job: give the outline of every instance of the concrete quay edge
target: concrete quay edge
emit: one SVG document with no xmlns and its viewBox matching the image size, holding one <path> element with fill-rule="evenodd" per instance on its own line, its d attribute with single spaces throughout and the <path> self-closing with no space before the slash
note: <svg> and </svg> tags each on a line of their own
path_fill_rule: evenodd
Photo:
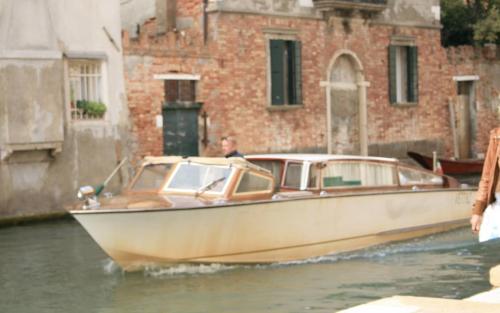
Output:
<svg viewBox="0 0 500 313">
<path fill-rule="evenodd" d="M 403 296 L 394 296 L 378 300 L 339 311 L 337 313 L 442 313 L 446 312 L 455 313 L 500 313 L 500 287 L 500 270 L 500 264 L 490 269 L 490 282 L 494 289 L 492 289 L 461 300 L 423 297 Z"/>
</svg>

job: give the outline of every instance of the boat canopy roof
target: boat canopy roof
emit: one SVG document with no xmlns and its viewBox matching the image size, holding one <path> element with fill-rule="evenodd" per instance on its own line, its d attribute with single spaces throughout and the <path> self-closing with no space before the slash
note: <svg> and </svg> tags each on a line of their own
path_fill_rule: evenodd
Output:
<svg viewBox="0 0 500 313">
<path fill-rule="evenodd" d="M 210 165 L 214 165 L 227 166 L 246 169 L 252 169 L 261 171 L 265 172 L 269 172 L 268 170 L 258 166 L 250 162 L 243 158 L 237 157 L 226 158 L 222 157 L 191 157 L 169 156 L 163 156 L 155 157 L 149 156 L 145 157 L 143 165 L 145 166 L 151 164 L 169 164 L 183 162 L 190 162 L 199 164 Z"/>
<path fill-rule="evenodd" d="M 248 155 L 244 157 L 251 159 L 271 159 L 290 160 L 301 161 L 316 162 L 320 162 L 338 160 L 355 160 L 374 161 L 393 162 L 397 162 L 398 160 L 394 158 L 376 157 L 365 156 L 349 155 L 342 155 L 320 154 L 257 154 L 253 155 Z"/>
</svg>

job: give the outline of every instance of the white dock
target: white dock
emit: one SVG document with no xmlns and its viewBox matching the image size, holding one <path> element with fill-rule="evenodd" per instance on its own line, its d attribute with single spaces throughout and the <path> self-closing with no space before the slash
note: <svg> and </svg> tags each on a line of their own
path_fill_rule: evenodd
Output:
<svg viewBox="0 0 500 313">
<path fill-rule="evenodd" d="M 395 296 L 378 300 L 341 311 L 338 313 L 449 313 L 500 313 L 500 281 L 500 264 L 490 270 L 490 279 L 493 289 L 462 300 L 447 299 L 423 297 L 401 296 Z"/>
</svg>

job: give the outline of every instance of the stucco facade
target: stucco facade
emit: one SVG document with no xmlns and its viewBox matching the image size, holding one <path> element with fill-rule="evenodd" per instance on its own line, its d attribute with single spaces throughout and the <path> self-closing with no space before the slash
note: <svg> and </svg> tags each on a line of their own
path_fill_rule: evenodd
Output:
<svg viewBox="0 0 500 313">
<path fill-rule="evenodd" d="M 77 188 L 83 184 L 96 184 L 102 182 L 120 160 L 127 156 L 128 111 L 124 89 L 119 1 L 73 1 L 29 0 L 23 1 L 8 0 L 0 2 L 0 218 L 12 218 L 63 212 L 63 205 L 75 200 Z M 71 83 L 83 90 L 81 86 L 84 80 L 87 94 L 91 91 L 108 108 L 103 117 L 91 119 L 77 119 L 74 115 L 75 90 L 70 88 Z M 70 83 L 70 76 L 75 64 L 91 64 L 96 73 L 78 72 Z M 126 169 L 110 183 L 110 191 L 115 191 L 128 174 Z"/>
</svg>

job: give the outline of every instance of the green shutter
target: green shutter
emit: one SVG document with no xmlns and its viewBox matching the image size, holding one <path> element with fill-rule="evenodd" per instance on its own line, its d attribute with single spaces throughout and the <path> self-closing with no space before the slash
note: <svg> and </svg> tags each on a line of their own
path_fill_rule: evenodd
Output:
<svg viewBox="0 0 500 313">
<path fill-rule="evenodd" d="M 413 47 L 408 47 L 408 102 L 418 102 L 418 51 L 417 47 L 411 46 Z"/>
<path fill-rule="evenodd" d="M 301 73 L 302 73 L 301 68 L 301 42 L 297 41 L 292 41 L 291 50 L 292 61 L 293 65 L 290 69 L 291 69 L 292 73 L 291 77 L 293 82 L 291 96 L 290 104 L 302 104 L 302 93 L 301 86 L 302 82 Z"/>
<path fill-rule="evenodd" d="M 397 85 L 396 64 L 396 59 L 397 47 L 395 46 L 389 46 L 389 93 L 390 103 L 392 104 L 397 102 Z"/>
<path fill-rule="evenodd" d="M 295 83 L 295 65 L 294 67 L 295 61 L 295 41 L 286 41 L 286 58 L 287 56 L 285 73 L 286 77 L 286 92 L 287 93 L 286 104 L 291 104 L 295 103 L 294 95 Z"/>
<path fill-rule="evenodd" d="M 285 41 L 281 40 L 270 40 L 271 66 L 271 105 L 284 105 L 284 62 L 283 58 L 285 46 Z"/>
</svg>

